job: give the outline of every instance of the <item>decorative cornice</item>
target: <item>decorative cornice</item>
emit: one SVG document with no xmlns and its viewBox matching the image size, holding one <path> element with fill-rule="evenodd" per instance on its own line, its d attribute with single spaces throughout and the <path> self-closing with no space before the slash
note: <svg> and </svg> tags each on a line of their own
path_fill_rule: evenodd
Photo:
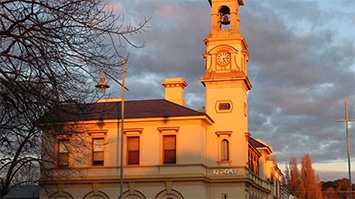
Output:
<svg viewBox="0 0 355 199">
<path fill-rule="evenodd" d="M 174 126 L 170 127 L 159 127 L 157 128 L 160 133 L 164 132 L 165 131 L 173 131 L 178 132 L 180 127 L 178 126 Z"/>
<path fill-rule="evenodd" d="M 215 133 L 218 137 L 222 135 L 224 135 L 231 136 L 232 132 L 233 131 L 216 131 Z"/>
</svg>

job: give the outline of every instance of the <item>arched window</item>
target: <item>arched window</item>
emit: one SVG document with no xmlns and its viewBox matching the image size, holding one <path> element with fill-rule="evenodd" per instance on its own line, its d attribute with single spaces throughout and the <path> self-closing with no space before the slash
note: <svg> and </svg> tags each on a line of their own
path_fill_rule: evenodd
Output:
<svg viewBox="0 0 355 199">
<path fill-rule="evenodd" d="M 85 195 L 83 199 L 109 199 L 109 196 L 105 193 L 101 191 L 97 191 L 99 192 L 95 194 L 92 190 L 91 192 L 90 192 Z"/>
<path fill-rule="evenodd" d="M 221 160 L 224 161 L 229 161 L 229 141 L 227 139 L 223 139 L 221 143 Z"/>
<path fill-rule="evenodd" d="M 50 196 L 49 195 L 49 199 L 55 199 L 59 198 L 64 199 L 73 199 L 73 198 L 69 193 L 65 192 L 64 192 L 61 194 L 58 193 L 60 192 L 57 192 L 55 193 Z"/>
<path fill-rule="evenodd" d="M 184 197 L 177 191 L 172 189 L 169 193 L 165 190 L 161 191 L 155 198 L 156 199 L 184 199 Z"/>
<path fill-rule="evenodd" d="M 143 193 L 140 192 L 136 190 L 133 190 L 135 191 L 131 193 L 130 191 L 127 191 L 123 193 L 122 198 L 125 199 L 146 199 L 146 198 Z M 121 199 L 120 196 L 119 199 Z"/>
</svg>

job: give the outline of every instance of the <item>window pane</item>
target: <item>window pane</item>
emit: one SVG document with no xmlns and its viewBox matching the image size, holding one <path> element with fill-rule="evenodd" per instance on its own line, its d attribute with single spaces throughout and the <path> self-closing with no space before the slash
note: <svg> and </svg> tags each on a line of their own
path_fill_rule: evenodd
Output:
<svg viewBox="0 0 355 199">
<path fill-rule="evenodd" d="M 103 161 L 104 159 L 104 152 L 94 152 L 94 156 L 92 157 L 94 157 L 94 161 Z"/>
<path fill-rule="evenodd" d="M 167 164 L 174 164 L 176 163 L 175 150 L 165 150 L 164 153 L 164 163 Z"/>
<path fill-rule="evenodd" d="M 68 152 L 68 148 L 67 148 L 69 144 L 69 140 L 59 140 L 59 153 Z"/>
<path fill-rule="evenodd" d="M 175 151 L 175 135 L 167 135 L 163 137 L 164 141 L 163 139 L 164 144 L 163 142 L 164 148 L 165 150 L 172 149 L 170 150 L 174 149 Z"/>
<path fill-rule="evenodd" d="M 128 158 L 129 156 L 128 160 L 128 164 L 131 165 L 138 165 L 139 163 L 139 151 L 132 151 L 128 152 Z"/>
<path fill-rule="evenodd" d="M 127 138 L 128 144 L 127 144 L 128 146 L 128 150 L 139 150 L 139 137 L 129 137 Z"/>
<path fill-rule="evenodd" d="M 104 151 L 104 139 L 102 138 L 97 138 L 93 139 L 93 151 Z"/>
<path fill-rule="evenodd" d="M 219 103 L 219 110 L 230 110 L 231 106 L 231 104 L 229 103 Z"/>
<path fill-rule="evenodd" d="M 68 166 L 69 164 L 69 153 L 59 153 L 58 162 L 59 166 Z"/>
</svg>

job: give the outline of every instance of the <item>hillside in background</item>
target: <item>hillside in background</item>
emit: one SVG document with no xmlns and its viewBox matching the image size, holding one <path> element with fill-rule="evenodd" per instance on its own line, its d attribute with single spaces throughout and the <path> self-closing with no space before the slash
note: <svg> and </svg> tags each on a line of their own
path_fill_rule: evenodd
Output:
<svg viewBox="0 0 355 199">
<path fill-rule="evenodd" d="M 349 179 L 345 178 L 341 179 L 338 179 L 333 181 L 321 182 L 322 188 L 323 199 L 331 199 L 335 198 L 342 199 L 350 198 L 349 183 Z M 352 184 L 352 191 L 353 189 L 352 197 L 355 198 L 355 184 Z"/>
</svg>

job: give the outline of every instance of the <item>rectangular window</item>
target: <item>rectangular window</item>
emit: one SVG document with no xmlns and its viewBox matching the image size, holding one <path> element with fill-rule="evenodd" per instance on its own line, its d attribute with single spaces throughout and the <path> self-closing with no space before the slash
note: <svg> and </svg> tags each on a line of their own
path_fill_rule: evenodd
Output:
<svg viewBox="0 0 355 199">
<path fill-rule="evenodd" d="M 68 151 L 69 144 L 69 140 L 67 139 L 61 139 L 63 140 L 58 140 L 58 165 L 61 167 L 68 167 L 69 165 L 69 149 Z"/>
<path fill-rule="evenodd" d="M 104 138 L 94 138 L 93 141 L 93 152 L 92 165 L 95 166 L 103 166 L 104 164 Z"/>
<path fill-rule="evenodd" d="M 134 136 L 136 137 L 127 137 L 127 151 L 128 153 L 127 158 L 128 156 L 127 164 L 130 165 L 139 165 L 139 161 L 140 157 L 139 156 L 140 150 L 140 146 L 139 144 L 140 140 L 138 136 Z"/>
<path fill-rule="evenodd" d="M 163 138 L 163 163 L 166 164 L 175 164 L 176 162 L 176 136 L 174 135 L 164 135 Z"/>
</svg>

